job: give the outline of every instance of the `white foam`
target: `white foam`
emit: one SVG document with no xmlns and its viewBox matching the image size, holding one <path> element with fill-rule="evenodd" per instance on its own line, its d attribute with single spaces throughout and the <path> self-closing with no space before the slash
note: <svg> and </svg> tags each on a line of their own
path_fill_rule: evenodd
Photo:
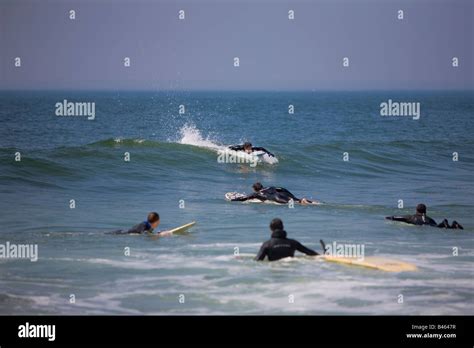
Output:
<svg viewBox="0 0 474 348">
<path fill-rule="evenodd" d="M 227 151 L 233 153 L 238 157 L 239 157 L 253 161 L 253 160 L 257 159 L 257 162 L 264 162 L 270 164 L 274 164 L 278 163 L 278 158 L 269 156 L 266 154 L 254 155 L 250 155 L 243 152 L 237 151 L 229 151 L 228 146 L 220 144 L 214 140 L 208 135 L 207 137 L 203 137 L 199 129 L 198 129 L 193 125 L 185 124 L 180 130 L 180 139 L 178 143 L 182 144 L 195 146 L 212 150 L 218 153 Z"/>
<path fill-rule="evenodd" d="M 226 148 L 225 146 L 218 144 L 209 137 L 204 138 L 201 133 L 199 129 L 192 125 L 185 124 L 180 130 L 180 134 L 181 138 L 179 141 L 180 144 L 192 145 L 194 146 L 208 148 L 216 151 L 223 150 Z"/>
</svg>

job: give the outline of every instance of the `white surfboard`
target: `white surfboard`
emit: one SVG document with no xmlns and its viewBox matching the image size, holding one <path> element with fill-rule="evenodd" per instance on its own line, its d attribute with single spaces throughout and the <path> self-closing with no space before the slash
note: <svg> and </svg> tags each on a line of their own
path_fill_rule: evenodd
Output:
<svg viewBox="0 0 474 348">
<path fill-rule="evenodd" d="M 174 228 L 174 229 L 162 231 L 158 233 L 154 234 L 150 234 L 150 236 L 152 239 L 156 239 L 161 237 L 168 236 L 175 234 L 183 233 L 185 232 L 195 225 L 197 223 L 194 221 L 187 224 Z"/>
</svg>

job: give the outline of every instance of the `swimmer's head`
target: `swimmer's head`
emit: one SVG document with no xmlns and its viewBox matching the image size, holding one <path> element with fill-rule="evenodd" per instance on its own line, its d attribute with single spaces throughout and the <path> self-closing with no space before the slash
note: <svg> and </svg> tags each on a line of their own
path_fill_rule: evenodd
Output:
<svg viewBox="0 0 474 348">
<path fill-rule="evenodd" d="M 426 214 L 427 209 L 425 204 L 421 204 L 421 203 L 416 206 L 416 212 L 420 214 Z"/>
<path fill-rule="evenodd" d="M 243 147 L 244 151 L 250 154 L 252 151 L 252 144 L 249 142 L 245 142 L 243 145 Z"/>
<path fill-rule="evenodd" d="M 253 184 L 252 187 L 255 192 L 257 192 L 263 189 L 263 185 L 259 182 L 257 182 Z"/>
<path fill-rule="evenodd" d="M 160 218 L 158 213 L 156 212 L 150 212 L 147 217 L 147 220 L 148 222 L 154 230 L 157 226 L 158 226 L 160 222 Z"/>
<path fill-rule="evenodd" d="M 284 228 L 282 220 L 278 218 L 274 218 L 270 223 L 270 228 L 272 232 L 274 232 L 278 230 L 283 231 Z"/>
</svg>

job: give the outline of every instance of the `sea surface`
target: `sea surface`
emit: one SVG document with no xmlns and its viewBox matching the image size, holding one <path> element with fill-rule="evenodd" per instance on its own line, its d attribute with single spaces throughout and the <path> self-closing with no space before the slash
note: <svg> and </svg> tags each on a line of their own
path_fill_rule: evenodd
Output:
<svg viewBox="0 0 474 348">
<path fill-rule="evenodd" d="M 126 92 L 0 92 L 0 244 L 38 244 L 38 261 L 0 258 L 0 314 L 192 314 L 288 314 L 321 315 L 331 314 L 434 315 L 474 314 L 474 118 L 474 92 Z M 252 260 L 262 242 L 269 238 L 269 221 L 276 216 L 282 218 L 289 236 L 320 252 L 320 241 L 364 245 L 365 256 L 381 256 L 416 264 L 417 272 L 391 273 L 330 263 L 301 256 L 272 263 Z M 323 201 L 325 205 L 295 207 L 227 202 L 224 198 L 226 191 L 249 192 L 255 181 L 288 188 L 293 194 Z M 266 148 L 278 157 L 278 164 L 259 163 L 255 168 L 247 164 L 217 163 L 217 150 L 246 140 Z M 142 222 L 149 211 L 159 211 L 162 231 L 195 220 L 198 224 L 186 234 L 153 240 L 144 236 L 118 236 L 105 233 Z M 410 214 L 420 202 L 427 204 L 429 216 L 440 222 L 445 218 L 462 223 L 464 231 L 412 226 L 385 220 L 386 215 Z M 55 104 L 64 100 L 75 102 L 95 102 L 95 119 L 55 116 Z M 380 103 L 389 101 L 421 102 L 421 118 L 380 116 Z M 289 104 L 294 105 L 295 114 L 288 114 Z M 185 105 L 185 114 L 179 114 L 179 105 Z M 15 152 L 21 153 L 21 161 L 15 161 Z M 130 162 L 123 160 L 126 152 L 130 153 Z M 75 200 L 75 209 L 70 208 L 70 199 Z"/>
</svg>

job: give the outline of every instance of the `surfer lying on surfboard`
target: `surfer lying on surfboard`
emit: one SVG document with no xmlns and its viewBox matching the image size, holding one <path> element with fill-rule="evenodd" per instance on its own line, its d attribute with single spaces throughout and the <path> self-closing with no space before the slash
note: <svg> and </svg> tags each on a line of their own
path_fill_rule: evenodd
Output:
<svg viewBox="0 0 474 348">
<path fill-rule="evenodd" d="M 242 151 L 248 153 L 246 154 L 251 154 L 254 152 L 261 152 L 265 153 L 269 156 L 271 157 L 275 157 L 274 154 L 270 153 L 269 151 L 262 147 L 253 147 L 251 143 L 249 142 L 245 142 L 244 144 L 240 145 L 235 145 L 229 146 L 229 149 L 235 151 Z"/>
<path fill-rule="evenodd" d="M 287 204 L 291 200 L 292 200 L 303 205 L 307 204 L 311 204 L 316 203 L 308 199 L 304 198 L 300 199 L 294 196 L 291 192 L 284 188 L 271 186 L 264 188 L 261 183 L 257 182 L 252 186 L 254 193 L 247 195 L 230 198 L 231 201 L 240 201 L 255 200 L 253 199 L 259 200 L 263 202 L 267 201 L 271 201 L 282 204 Z"/>
<path fill-rule="evenodd" d="M 168 230 L 164 230 L 153 233 L 160 223 L 160 218 L 158 213 L 154 212 L 150 212 L 148 215 L 146 220 L 138 224 L 127 230 L 117 230 L 110 232 L 105 232 L 108 234 L 119 234 L 123 235 L 128 234 L 145 234 L 150 237 L 154 240 L 164 236 L 169 236 L 174 234 L 185 233 L 197 223 L 194 221 L 178 227 Z"/>
<path fill-rule="evenodd" d="M 316 252 L 306 247 L 297 241 L 292 239 L 287 239 L 287 234 L 284 228 L 282 220 L 277 217 L 270 222 L 270 229 L 272 233 L 270 239 L 263 243 L 255 259 L 255 260 L 260 261 L 264 260 L 266 256 L 269 261 L 274 261 L 289 257 L 294 257 L 294 255 L 296 250 L 310 256 L 320 255 Z"/>
<path fill-rule="evenodd" d="M 446 218 L 439 225 L 431 218 L 426 215 L 427 208 L 425 204 L 419 203 L 416 208 L 416 212 L 414 215 L 398 216 L 389 216 L 385 218 L 389 220 L 404 222 L 409 224 L 420 225 L 427 225 L 435 227 L 451 229 L 464 229 L 457 221 L 453 221 L 451 226 Z"/>
<path fill-rule="evenodd" d="M 153 233 L 153 230 L 157 228 L 160 223 L 160 218 L 158 213 L 156 212 L 150 212 L 148 215 L 146 220 L 138 224 L 127 230 L 120 230 L 114 231 L 111 233 L 116 234 L 136 234 L 149 233 Z"/>
</svg>

